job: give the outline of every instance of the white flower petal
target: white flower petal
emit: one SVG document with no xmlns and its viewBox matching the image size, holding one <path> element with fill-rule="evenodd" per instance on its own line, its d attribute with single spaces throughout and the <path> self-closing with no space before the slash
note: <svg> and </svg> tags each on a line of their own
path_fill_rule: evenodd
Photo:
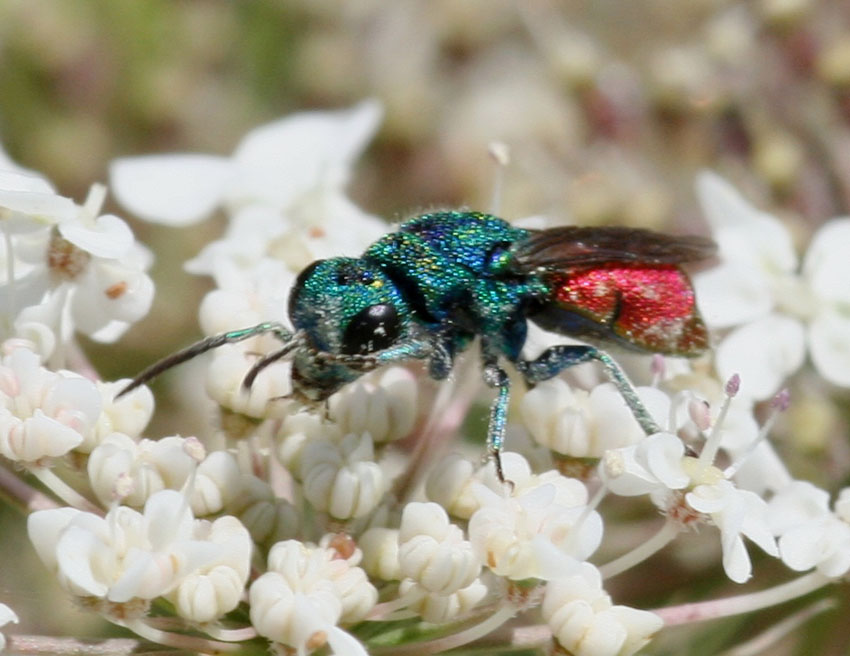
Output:
<svg viewBox="0 0 850 656">
<path fill-rule="evenodd" d="M 723 564 L 724 570 L 731 580 L 737 583 L 744 583 L 750 578 L 752 569 L 750 560 L 742 539 L 738 534 L 731 534 L 728 540 L 724 539 L 723 550 Z"/>
<path fill-rule="evenodd" d="M 702 208 L 720 243 L 721 256 L 725 258 L 729 247 L 727 240 L 737 240 L 744 249 L 733 254 L 737 257 L 745 257 L 748 264 L 758 264 L 766 270 L 773 272 L 794 272 L 798 262 L 790 234 L 783 224 L 773 216 L 754 207 L 727 181 L 710 171 L 702 171 L 697 177 L 697 192 Z"/>
<path fill-rule="evenodd" d="M 77 215 L 79 209 L 71 199 L 57 195 L 53 192 L 12 190 L 0 186 L 0 207 L 13 213 L 13 217 L 4 219 L 4 226 L 6 230 L 13 232 L 24 232 L 72 219 Z"/>
<path fill-rule="evenodd" d="M 850 256 L 850 217 L 830 221 L 822 226 L 813 237 L 806 254 L 803 266 L 803 273 L 809 282 L 814 292 L 822 299 L 832 301 L 850 303 Z"/>
<path fill-rule="evenodd" d="M 751 268 L 731 260 L 696 275 L 693 280 L 700 313 L 711 328 L 724 328 L 756 320 L 770 312 L 774 304 L 767 280 Z"/>
<path fill-rule="evenodd" d="M 376 129 L 383 111 L 378 101 L 366 101 L 347 110 L 322 112 L 316 111 L 296 114 L 253 130 L 243 139 L 233 156 L 237 177 L 228 197 L 228 202 L 237 207 L 248 202 L 264 201 L 278 208 L 285 208 L 307 190 L 324 187 L 341 188 L 346 184 L 351 161 L 357 157 Z"/>
<path fill-rule="evenodd" d="M 55 190 L 48 180 L 38 174 L 20 167 L 7 157 L 6 154 L 0 151 L 0 190 L 7 191 L 19 191 L 49 194 L 54 194 Z"/>
<path fill-rule="evenodd" d="M 721 380 L 726 380 L 734 374 L 740 374 L 742 396 L 761 400 L 769 397 L 777 391 L 785 379 L 802 365 L 805 355 L 805 335 L 803 327 L 798 321 L 787 317 L 771 314 L 763 319 L 737 328 L 721 342 L 716 355 L 716 367 Z"/>
<path fill-rule="evenodd" d="M 14 623 L 18 623 L 19 619 L 17 615 L 10 607 L 5 604 L 0 603 L 0 628 L 11 622 Z"/>
<path fill-rule="evenodd" d="M 670 489 L 682 489 L 688 485 L 690 478 L 682 467 L 682 459 L 684 455 L 684 444 L 677 436 L 667 433 L 660 433 L 647 438 L 637 446 L 638 456 L 646 465 L 648 470 L 666 487 Z"/>
<path fill-rule="evenodd" d="M 153 549 L 162 549 L 173 542 L 179 540 L 187 540 L 191 537 L 192 527 L 194 519 L 189 505 L 183 494 L 174 490 L 162 490 L 149 498 L 145 504 L 144 515 L 147 525 L 147 532 Z"/>
<path fill-rule="evenodd" d="M 133 233 L 124 220 L 112 215 L 99 216 L 94 225 L 90 226 L 78 221 L 67 221 L 59 225 L 59 231 L 65 239 L 81 249 L 97 257 L 112 258 L 122 257 L 132 246 L 134 241 Z"/>
<path fill-rule="evenodd" d="M 124 261 L 97 259 L 81 278 L 72 300 L 71 315 L 78 330 L 93 337 L 96 335 L 103 342 L 113 334 L 100 332 L 112 322 L 120 322 L 126 326 L 140 319 L 147 314 L 153 302 L 154 288 L 153 282 L 147 273 L 135 267 L 127 266 Z"/>
<path fill-rule="evenodd" d="M 105 595 L 109 586 L 98 575 L 95 570 L 103 570 L 103 563 L 98 562 L 100 558 L 106 555 L 103 545 L 94 532 L 71 524 L 62 534 L 56 546 L 56 553 L 57 563 L 63 576 L 78 590 L 78 594 L 86 594 L 98 597 Z"/>
<path fill-rule="evenodd" d="M 850 387 L 850 317 L 840 314 L 836 311 L 829 309 L 820 313 L 809 325 L 809 343 L 811 358 L 819 374 L 832 383 L 845 387 Z M 849 288 L 848 280 L 844 279 L 841 283 Z M 845 259 L 850 263 L 850 258 L 845 253 Z"/>
<path fill-rule="evenodd" d="M 176 154 L 117 159 L 110 165 L 110 184 L 119 203 L 139 217 L 151 221 L 177 226 L 191 225 L 207 217 L 222 201 L 224 190 L 232 171 L 231 163 L 227 158 L 197 154 Z"/>
<path fill-rule="evenodd" d="M 779 539 L 779 547 L 782 560 L 787 566 L 796 571 L 804 571 L 810 569 L 819 563 L 823 555 L 822 543 L 823 537 L 821 531 L 814 531 L 811 524 L 804 524 L 786 531 Z"/>
<path fill-rule="evenodd" d="M 33 512 L 27 519 L 27 527 L 28 535 L 39 557 L 49 569 L 57 568 L 56 557 L 56 546 L 63 531 L 81 511 L 69 507 L 61 508 L 44 510 Z"/>
</svg>

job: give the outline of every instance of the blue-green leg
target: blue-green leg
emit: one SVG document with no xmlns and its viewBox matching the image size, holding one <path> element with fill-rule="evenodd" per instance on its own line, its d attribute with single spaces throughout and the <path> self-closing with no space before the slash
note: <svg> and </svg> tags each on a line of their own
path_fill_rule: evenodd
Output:
<svg viewBox="0 0 850 656">
<path fill-rule="evenodd" d="M 602 364 L 606 374 L 615 385 L 626 402 L 632 413 L 647 435 L 662 431 L 646 409 L 629 379 L 616 362 L 606 353 L 591 346 L 581 345 L 558 345 L 548 349 L 533 361 L 521 360 L 516 363 L 517 368 L 523 375 L 528 383 L 533 384 L 553 377 L 569 367 L 595 360 Z"/>
<path fill-rule="evenodd" d="M 488 352 L 487 345 L 482 342 L 482 355 L 484 362 L 483 379 L 488 386 L 497 389 L 497 394 L 491 405 L 487 437 L 487 445 L 488 455 L 494 462 L 498 478 L 501 482 L 506 483 L 501 460 L 501 453 L 504 443 L 510 394 L 510 381 L 506 372 L 498 366 L 497 358 Z"/>
<path fill-rule="evenodd" d="M 316 352 L 315 358 L 327 364 L 341 365 L 363 373 L 387 365 L 418 359 L 427 359 L 432 361 L 431 368 L 448 373 L 452 365 L 451 354 L 444 345 L 431 339 L 419 338 L 414 338 L 395 345 L 383 350 L 368 354 L 341 354 L 326 352 Z"/>
</svg>

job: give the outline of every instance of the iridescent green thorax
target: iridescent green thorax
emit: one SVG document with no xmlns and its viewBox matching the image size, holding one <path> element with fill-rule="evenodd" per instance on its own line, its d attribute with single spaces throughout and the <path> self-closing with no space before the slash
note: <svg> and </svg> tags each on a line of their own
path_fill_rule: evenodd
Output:
<svg viewBox="0 0 850 656">
<path fill-rule="evenodd" d="M 526 230 L 515 228 L 503 220 L 482 213 L 460 212 L 441 212 L 421 216 L 402 224 L 397 232 L 386 235 L 370 247 L 363 255 L 364 259 L 378 264 L 403 292 L 418 320 L 430 324 L 441 324 L 461 337 L 470 338 L 476 334 L 488 336 L 498 349 L 510 357 L 517 355 L 524 339 L 525 309 L 530 302 L 548 293 L 548 288 L 537 276 L 517 276 L 509 271 L 510 247 L 528 234 Z"/>
</svg>

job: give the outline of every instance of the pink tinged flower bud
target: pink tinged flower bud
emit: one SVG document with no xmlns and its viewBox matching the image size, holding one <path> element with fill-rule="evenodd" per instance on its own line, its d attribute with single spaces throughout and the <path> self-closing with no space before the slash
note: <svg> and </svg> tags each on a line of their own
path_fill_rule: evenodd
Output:
<svg viewBox="0 0 850 656">
<path fill-rule="evenodd" d="M 134 482 L 131 476 L 126 472 L 121 472 L 116 479 L 113 489 L 113 499 L 118 500 L 122 500 L 131 494 L 134 489 Z"/>
<path fill-rule="evenodd" d="M 654 354 L 651 359 L 651 373 L 654 378 L 661 379 L 663 378 L 666 372 L 666 361 L 663 355 L 659 354 Z"/>
<path fill-rule="evenodd" d="M 205 448 L 198 438 L 190 436 L 184 439 L 183 448 L 186 454 L 190 456 L 196 463 L 202 462 L 206 456 L 206 452 Z"/>
<path fill-rule="evenodd" d="M 61 456 L 82 443 L 86 434 L 92 429 L 101 411 L 101 399 L 93 383 L 76 375 L 51 372 L 40 365 L 38 356 L 28 350 L 18 349 L 3 358 L 0 364 L 0 454 L 12 460 L 34 463 L 44 458 Z"/>
<path fill-rule="evenodd" d="M 711 425 L 710 405 L 703 399 L 693 398 L 688 403 L 688 413 L 690 418 L 701 432 L 709 429 Z"/>
</svg>

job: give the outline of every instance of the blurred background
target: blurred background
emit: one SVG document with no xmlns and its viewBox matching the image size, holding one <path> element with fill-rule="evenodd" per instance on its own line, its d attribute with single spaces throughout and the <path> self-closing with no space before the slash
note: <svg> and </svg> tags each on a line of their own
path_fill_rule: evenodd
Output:
<svg viewBox="0 0 850 656">
<path fill-rule="evenodd" d="M 63 194 L 82 201 L 91 182 L 106 181 L 109 161 L 117 156 L 182 151 L 228 154 L 249 129 L 301 109 L 346 107 L 366 97 L 380 98 L 387 112 L 379 134 L 358 166 L 349 193 L 365 209 L 395 222 L 426 208 L 456 206 L 489 210 L 494 174 L 487 144 L 498 139 L 511 148 L 500 213 L 508 219 L 536 214 L 587 225 L 610 223 L 706 233 L 693 193 L 694 172 L 707 166 L 730 178 L 756 205 L 782 216 L 803 248 L 816 226 L 850 208 L 850 4 L 845 0 L 632 0 L 524 0 L 289 0 L 285 2 L 52 0 L 0 0 L 0 141 L 14 160 L 49 177 Z M 116 360 L 116 348 L 84 344 L 104 378 L 124 376 L 199 336 L 194 309 L 210 282 L 184 273 L 181 264 L 224 229 L 221 219 L 181 230 L 137 222 L 114 206 L 156 255 L 157 300 L 149 318 L 133 327 L 117 349 L 129 359 Z M 825 485 L 847 476 L 831 469 L 831 448 L 840 416 L 816 394 L 795 400 L 786 431 L 801 442 L 795 474 Z M 828 653 L 826 631 L 814 630 L 805 653 Z"/>
</svg>

